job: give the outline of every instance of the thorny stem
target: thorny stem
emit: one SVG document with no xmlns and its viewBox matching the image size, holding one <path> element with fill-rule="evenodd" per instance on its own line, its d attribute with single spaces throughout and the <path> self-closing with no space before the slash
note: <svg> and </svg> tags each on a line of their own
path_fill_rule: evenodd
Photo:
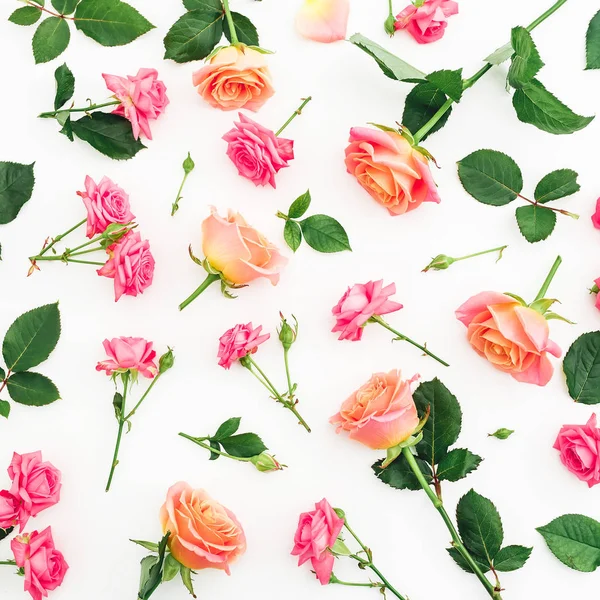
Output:
<svg viewBox="0 0 600 600">
<path fill-rule="evenodd" d="M 98 104 L 92 104 L 87 107 L 83 107 L 67 109 L 60 109 L 53 111 L 44 112 L 38 115 L 38 118 L 54 118 L 60 112 L 67 112 L 71 113 L 78 112 L 89 112 L 97 109 L 115 105 L 121 104 L 121 100 L 112 100 L 104 103 Z"/>
<path fill-rule="evenodd" d="M 297 116 L 301 114 L 304 107 L 313 99 L 310 95 L 309 97 L 305 98 L 302 103 L 298 108 L 278 130 L 275 134 L 276 137 L 280 135 L 284 130 Z"/>
<path fill-rule="evenodd" d="M 206 444 L 200 439 L 181 432 L 178 435 L 195 443 L 203 448 L 212 452 L 228 458 L 242 462 L 251 462 L 252 458 L 247 458 L 234 456 L 220 450 L 211 447 L 210 445 Z"/>
<path fill-rule="evenodd" d="M 517 194 L 518 197 L 532 205 L 537 206 L 543 209 L 552 211 L 571 217 L 575 219 L 579 219 L 579 215 L 570 212 L 563 209 L 554 208 L 549 206 L 544 205 L 540 205 L 540 204 L 537 200 L 533 201 L 526 197 L 520 194 Z"/>
<path fill-rule="evenodd" d="M 149 394 L 152 389 L 161 376 L 163 374 L 159 372 L 153 379 L 148 387 L 140 399 L 131 411 L 125 416 L 124 420 L 127 421 L 134 415 L 140 406 Z"/>
<path fill-rule="evenodd" d="M 556 273 L 562 262 L 561 256 L 557 256 L 552 266 L 550 271 L 547 276 L 540 290 L 535 298 L 534 302 L 540 299 L 544 298 L 553 279 Z"/>
<path fill-rule="evenodd" d="M 45 245 L 40 252 L 36 258 L 38 258 L 42 256 L 51 249 L 52 249 L 55 244 L 87 222 L 87 218 L 81 221 L 69 229 L 65 232 L 53 238 L 50 244 Z"/>
<path fill-rule="evenodd" d="M 117 437 L 110 472 L 105 491 L 108 492 L 110 488 L 114 474 L 115 469 L 119 461 L 118 460 L 119 451 L 124 427 L 126 420 L 124 416 L 127 395 L 130 378 L 130 374 L 128 372 L 123 375 L 123 383 L 124 387 L 123 392 L 121 409 L 119 415 L 119 423 Z"/>
</svg>

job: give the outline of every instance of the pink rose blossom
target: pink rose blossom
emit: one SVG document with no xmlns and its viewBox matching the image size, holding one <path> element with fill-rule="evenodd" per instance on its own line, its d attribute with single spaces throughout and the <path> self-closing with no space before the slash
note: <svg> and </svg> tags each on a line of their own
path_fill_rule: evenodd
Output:
<svg viewBox="0 0 600 600">
<path fill-rule="evenodd" d="M 344 525 L 344 520 L 339 518 L 327 500 L 324 499 L 315 505 L 315 510 L 301 514 L 294 540 L 294 547 L 291 554 L 299 557 L 298 567 L 310 560 L 317 577 L 322 585 L 326 585 L 330 582 L 334 561 L 334 557 L 329 550 L 335 543 Z"/>
<path fill-rule="evenodd" d="M 400 310 L 403 306 L 396 302 L 389 300 L 389 296 L 396 294 L 396 287 L 394 283 L 383 288 L 383 280 L 371 281 L 365 284 L 356 284 L 347 290 L 336 306 L 331 310 L 336 319 L 336 324 L 331 332 L 341 332 L 339 340 L 348 339 L 356 342 L 362 338 L 363 328 L 371 317 L 387 314 Z"/>
<path fill-rule="evenodd" d="M 268 184 L 275 188 L 275 174 L 281 169 L 288 166 L 288 161 L 294 159 L 293 140 L 277 137 L 274 132 L 242 114 L 238 113 L 240 121 L 235 123 L 235 127 L 225 134 L 222 139 L 228 143 L 227 154 L 238 170 L 240 175 L 250 180 L 257 186 L 264 186 Z"/>
<path fill-rule="evenodd" d="M 596 291 L 596 299 L 595 304 L 596 308 L 600 310 L 600 292 Z M 595 290 L 600 290 L 600 278 L 598 278 L 594 280 L 595 288 Z"/>
<path fill-rule="evenodd" d="M 270 338 L 270 334 L 259 335 L 263 326 L 253 327 L 251 322 L 245 325 L 239 324 L 225 332 L 219 339 L 219 348 L 218 353 L 219 365 L 228 370 L 234 362 L 247 355 L 255 353 L 259 345 Z"/>
<path fill-rule="evenodd" d="M 0 493 L 0 529 L 6 530 L 17 525 L 19 521 L 19 513 L 20 501 L 7 490 L 2 490 Z"/>
<path fill-rule="evenodd" d="M 136 296 L 141 293 L 152 284 L 155 265 L 155 261 L 151 252 L 149 241 L 141 239 L 140 234 L 130 230 L 117 242 L 109 246 L 107 250 L 110 257 L 104 266 L 97 271 L 98 275 L 114 279 L 115 302 L 119 300 L 123 294 L 131 296 Z"/>
<path fill-rule="evenodd" d="M 125 191 L 106 177 L 102 178 L 99 184 L 95 183 L 91 177 L 86 176 L 85 183 L 85 191 L 76 192 L 82 199 L 87 210 L 87 237 L 91 239 L 95 236 L 103 233 L 110 224 L 129 224 L 135 217 L 130 211 L 129 196 Z"/>
<path fill-rule="evenodd" d="M 158 80 L 158 72 L 154 69 L 141 68 L 135 76 L 122 77 L 106 74 L 102 75 L 108 88 L 121 103 L 112 113 L 123 116 L 131 122 L 134 139 L 139 139 L 140 131 L 147 139 L 152 139 L 149 121 L 157 119 L 159 115 L 163 113 L 169 101 L 166 95 L 166 87 L 163 82 Z"/>
<path fill-rule="evenodd" d="M 49 462 L 43 462 L 41 451 L 23 454 L 14 453 L 12 460 L 8 468 L 8 474 L 12 481 L 10 494 L 19 501 L 19 513 L 18 517 L 21 533 L 30 517 L 34 517 L 42 511 L 56 504 L 60 500 L 61 480 L 61 472 Z"/>
<path fill-rule="evenodd" d="M 55 548 L 50 526 L 40 533 L 34 531 L 29 534 L 18 536 L 11 541 L 11 547 L 17 567 L 24 569 L 24 591 L 29 592 L 33 599 L 38 600 L 48 596 L 48 592 L 54 590 L 62 584 L 68 567 L 62 553 Z"/>
<path fill-rule="evenodd" d="M 98 363 L 96 367 L 96 371 L 105 371 L 107 375 L 112 375 L 116 373 L 123 373 L 129 371 L 139 372 L 143 376 L 147 378 L 154 378 L 157 372 L 157 367 L 155 362 L 156 352 L 153 348 L 153 343 L 137 337 L 121 337 L 108 340 L 107 338 L 103 343 L 108 359 Z"/>
<path fill-rule="evenodd" d="M 413 4 L 409 5 L 398 14 L 394 25 L 396 30 L 405 29 L 410 33 L 417 42 L 422 44 L 434 42 L 442 38 L 444 34 L 447 23 L 447 18 L 458 13 L 458 3 L 452 0 L 426 0 L 419 8 Z"/>
<path fill-rule="evenodd" d="M 600 229 L 600 198 L 598 198 L 596 202 L 595 212 L 594 213 L 591 218 L 593 224 L 596 229 Z"/>
<path fill-rule="evenodd" d="M 585 425 L 564 425 L 560 430 L 553 447 L 560 451 L 560 460 L 567 469 L 581 480 L 587 482 L 589 488 L 600 483 L 600 430 L 596 425 L 596 415 L 592 414 Z"/>
</svg>

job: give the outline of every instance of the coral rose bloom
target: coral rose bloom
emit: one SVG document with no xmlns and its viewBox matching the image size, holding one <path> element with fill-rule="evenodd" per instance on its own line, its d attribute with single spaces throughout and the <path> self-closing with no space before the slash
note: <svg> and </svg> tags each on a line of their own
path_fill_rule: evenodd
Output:
<svg viewBox="0 0 600 600">
<path fill-rule="evenodd" d="M 266 55 L 247 47 L 228 46 L 220 50 L 211 58 L 209 63 L 193 74 L 193 85 L 197 87 L 198 94 L 212 106 L 224 110 L 234 110 L 242 108 L 257 111 L 274 93 L 270 72 L 267 66 Z"/>
<path fill-rule="evenodd" d="M 362 187 L 393 216 L 403 214 L 417 208 L 424 202 L 441 202 L 429 168 L 428 159 L 412 147 L 408 141 L 398 133 L 363 127 L 355 127 L 350 130 L 349 146 L 345 150 L 347 171 L 354 176 Z"/>
<path fill-rule="evenodd" d="M 563 353 L 556 343 L 549 339 L 549 326 L 544 316 L 529 307 L 523 306 L 513 298 L 496 292 L 483 292 L 466 301 L 456 312 L 456 316 L 467 328 L 467 337 L 472 346 L 479 355 L 484 357 L 497 369 L 507 372 L 518 381 L 544 386 L 552 379 L 553 367 L 546 353 L 559 357 Z"/>
</svg>

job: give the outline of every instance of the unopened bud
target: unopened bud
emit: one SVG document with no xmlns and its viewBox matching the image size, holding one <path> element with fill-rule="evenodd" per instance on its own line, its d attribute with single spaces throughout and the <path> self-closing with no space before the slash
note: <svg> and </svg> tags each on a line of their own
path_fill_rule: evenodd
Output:
<svg viewBox="0 0 600 600">
<path fill-rule="evenodd" d="M 281 326 L 279 330 L 279 339 L 283 346 L 284 350 L 289 350 L 292 345 L 296 340 L 298 332 L 298 322 L 294 316 L 295 326 L 291 326 L 283 315 L 284 314 L 280 313 L 281 320 Z"/>
<path fill-rule="evenodd" d="M 393 36 L 395 33 L 395 17 L 391 14 L 390 14 L 384 23 L 384 28 L 388 35 Z"/>
<path fill-rule="evenodd" d="M 162 374 L 173 367 L 174 363 L 174 355 L 172 349 L 168 347 L 168 351 L 160 357 L 159 362 L 159 373 Z"/>
<path fill-rule="evenodd" d="M 269 472 L 281 470 L 284 468 L 273 456 L 266 452 L 262 452 L 262 453 L 251 458 L 251 461 L 259 472 Z"/>
<path fill-rule="evenodd" d="M 444 270 L 450 267 L 455 261 L 455 259 L 443 254 L 441 254 L 432 259 L 432 260 L 423 270 L 424 273 L 431 269 L 436 270 Z"/>
<path fill-rule="evenodd" d="M 184 161 L 182 167 L 183 165 L 184 172 L 186 175 L 190 173 L 194 168 L 195 164 L 191 157 L 190 153 L 188 151 L 188 155 Z"/>
<path fill-rule="evenodd" d="M 129 226 L 118 223 L 111 223 L 102 234 L 103 237 L 112 241 L 117 241 L 124 235 L 129 231 Z"/>
</svg>

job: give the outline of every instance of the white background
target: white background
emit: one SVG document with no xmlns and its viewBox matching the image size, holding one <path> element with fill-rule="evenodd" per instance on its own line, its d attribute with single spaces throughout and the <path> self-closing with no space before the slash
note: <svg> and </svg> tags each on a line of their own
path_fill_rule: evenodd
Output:
<svg viewBox="0 0 600 600">
<path fill-rule="evenodd" d="M 344 171 L 343 154 L 350 126 L 400 121 L 408 86 L 385 78 L 371 59 L 348 43 L 321 45 L 298 38 L 292 21 L 299 2 L 232 0 L 233 9 L 248 15 L 258 27 L 263 47 L 278 51 L 269 59 L 277 92 L 255 118 L 275 130 L 309 93 L 315 99 L 285 133 L 295 140 L 295 161 L 277 176 L 277 190 L 256 187 L 236 174 L 221 139 L 237 115 L 214 110 L 197 97 L 190 76 L 200 64 L 179 65 L 162 59 L 164 34 L 184 11 L 179 2 L 133 2 L 157 28 L 125 48 L 104 48 L 73 29 L 68 51 L 50 64 L 35 66 L 30 47 L 33 30 L 5 21 L 18 2 L 5 2 L 0 12 L 2 71 L 0 159 L 36 163 L 34 196 L 14 222 L 0 229 L 2 247 L 0 333 L 26 309 L 60 299 L 63 330 L 58 347 L 40 369 L 57 383 L 64 399 L 42 410 L 15 406 L 9 421 L 0 423 L 0 466 L 9 464 L 12 453 L 38 450 L 63 471 L 62 502 L 29 523 L 39 530 L 49 525 L 71 568 L 52 600 L 131 600 L 136 596 L 142 550 L 127 539 L 159 539 L 158 510 L 170 485 L 181 479 L 206 490 L 236 513 L 247 532 L 248 550 L 228 577 L 218 571 L 203 571 L 194 579 L 201 598 L 375 598 L 376 591 L 332 586 L 322 590 L 307 566 L 299 570 L 290 554 L 298 515 L 323 497 L 345 510 L 354 528 L 374 552 L 376 564 L 410 600 L 484 598 L 486 594 L 474 577 L 459 571 L 445 552 L 450 537 L 424 493 L 393 490 L 374 478 L 369 467 L 380 455 L 337 435 L 328 420 L 345 398 L 375 371 L 401 368 L 407 376 L 440 377 L 461 402 L 464 414 L 460 445 L 486 457 L 478 471 L 458 483 L 445 485 L 444 498 L 451 515 L 459 497 L 472 487 L 495 502 L 503 518 L 505 543 L 535 546 L 526 568 L 502 576 L 506 599 L 585 597 L 598 592 L 598 575 L 570 571 L 552 556 L 535 528 L 568 511 L 599 517 L 600 486 L 590 490 L 562 466 L 552 444 L 562 423 L 585 423 L 594 408 L 575 405 L 567 394 L 559 359 L 553 380 L 544 389 L 518 382 L 495 370 L 471 350 L 453 310 L 479 290 L 510 291 L 532 299 L 558 253 L 564 260 L 549 293 L 562 301 L 559 311 L 578 325 L 551 322 L 552 337 L 566 350 L 577 336 L 598 327 L 599 315 L 587 290 L 600 272 L 600 234 L 589 221 L 598 195 L 598 120 L 574 136 L 551 136 L 517 120 L 504 87 L 507 67 L 495 68 L 467 93 L 445 128 L 425 143 L 442 167 L 434 172 L 443 203 L 425 205 L 409 215 L 392 218 Z M 313 199 L 312 211 L 335 215 L 347 228 L 354 252 L 327 256 L 302 245 L 274 289 L 265 280 L 240 291 L 238 301 L 224 300 L 215 286 L 181 314 L 176 305 L 198 285 L 205 273 L 186 257 L 189 242 L 200 253 L 200 224 L 211 204 L 238 209 L 273 241 L 283 246 L 282 222 L 273 215 L 310 187 Z M 143 236 L 150 239 L 157 262 L 154 284 L 143 296 L 113 301 L 112 281 L 98 277 L 90 266 L 49 264 L 27 279 L 28 256 L 38 251 L 45 237 L 58 234 L 85 216 L 77 194 L 88 174 L 98 181 L 105 174 L 127 190 Z M 100 73 L 133 74 L 141 67 L 156 67 L 172 101 L 164 116 L 152 124 L 154 139 L 133 161 L 113 162 L 80 141 L 70 144 L 54 122 L 35 118 L 53 105 L 54 69 L 65 60 L 76 75 L 76 102 L 108 97 Z M 528 23 L 551 4 L 550 0 L 460 1 L 460 14 L 452 18 L 443 40 L 421 47 L 403 32 L 389 40 L 382 29 L 387 3 L 353 0 L 348 33 L 360 31 L 424 71 L 463 67 L 467 76 L 479 69 L 483 57 L 508 40 L 511 26 Z M 561 216 L 550 240 L 530 246 L 517 231 L 513 205 L 499 209 L 479 204 L 464 192 L 456 175 L 455 162 L 482 146 L 507 152 L 522 166 L 527 194 L 548 171 L 569 166 L 580 172 L 581 192 L 559 204 L 583 217 L 578 221 Z M 222 370 L 215 361 L 218 337 L 234 323 L 252 321 L 274 334 L 279 310 L 298 315 L 302 332 L 291 354 L 292 374 L 299 384 L 300 409 L 314 429 L 310 436 L 270 399 L 242 367 Z M 103 493 L 116 433 L 110 380 L 93 369 L 103 357 L 102 339 L 124 334 L 153 339 L 159 353 L 174 345 L 177 366 L 160 381 L 125 438 L 112 492 Z M 580 115 L 597 113 L 600 72 L 584 71 L 584 35 L 598 2 L 569 2 L 533 34 L 546 65 L 539 78 Z M 379 278 L 396 283 L 404 309 L 388 318 L 393 326 L 427 344 L 453 365 L 448 370 L 406 344 L 393 343 L 385 330 L 370 325 L 361 343 L 339 342 L 333 333 L 330 310 L 349 284 Z M 208 462 L 206 452 L 177 436 L 178 431 L 205 436 L 229 416 L 243 416 L 242 431 L 255 431 L 290 469 L 267 476 L 234 461 Z M 461 263 L 444 272 L 420 273 L 431 257 L 441 252 L 457 256 L 509 243 L 504 259 L 496 265 L 491 255 Z M 259 364 L 283 386 L 283 363 L 276 336 L 255 355 Z M 189 149 L 197 166 L 188 181 L 179 213 L 171 219 L 170 208 L 182 176 L 181 162 Z M 2 598 L 21 599 L 22 581 L 3 566 L 0 587 Z M 177 580 L 158 589 L 155 599 L 184 600 L 188 594 Z M 486 437 L 500 426 L 517 430 L 507 442 Z M 339 574 L 357 581 L 366 576 L 358 568 L 339 566 Z M 0 474 L 0 488 L 9 486 L 8 476 Z M 0 554 L 10 556 L 7 541 Z"/>
</svg>

